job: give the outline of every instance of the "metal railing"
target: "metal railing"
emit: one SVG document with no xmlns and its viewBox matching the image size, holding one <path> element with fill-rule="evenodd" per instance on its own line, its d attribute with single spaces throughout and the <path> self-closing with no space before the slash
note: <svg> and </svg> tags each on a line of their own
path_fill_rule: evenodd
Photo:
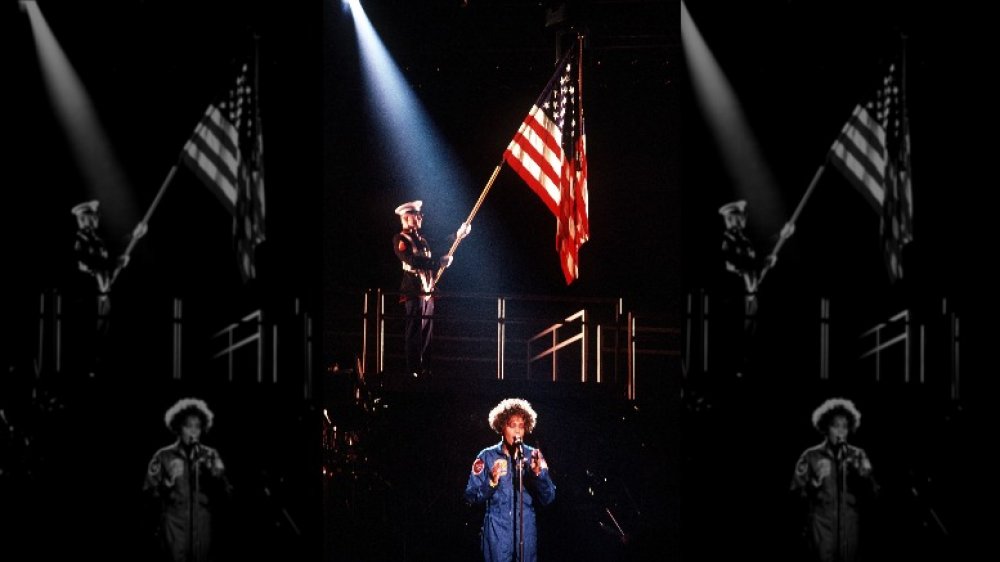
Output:
<svg viewBox="0 0 1000 562">
<path fill-rule="evenodd" d="M 441 293 L 436 305 L 432 355 L 437 375 L 447 377 L 569 381 L 617 386 L 632 399 L 636 397 L 636 355 L 658 355 L 674 358 L 682 357 L 678 342 L 662 344 L 663 336 L 679 336 L 681 329 L 636 321 L 619 298 L 566 298 L 532 295 L 495 295 L 471 293 Z M 346 300 L 338 300 L 340 314 L 330 318 L 326 337 L 336 357 L 356 356 L 354 350 L 360 349 L 359 363 L 363 372 L 390 373 L 403 370 L 403 324 L 407 318 L 400 307 L 391 306 L 398 293 L 369 288 L 361 297 L 359 306 L 351 312 Z M 342 327 L 353 316 L 361 332 L 347 333 Z"/>
<path fill-rule="evenodd" d="M 253 371 L 257 383 L 277 383 L 281 372 L 302 373 L 303 394 L 308 398 L 312 394 L 315 342 L 312 318 L 295 298 L 290 311 L 283 307 L 266 322 L 262 310 L 256 310 L 210 334 L 185 329 L 185 325 L 198 327 L 206 321 L 200 317 L 188 317 L 182 298 L 171 298 L 169 307 L 153 304 L 150 315 L 141 315 L 141 324 L 136 324 L 140 315 L 115 319 L 117 336 L 101 343 L 101 347 L 108 346 L 108 354 L 149 358 L 153 364 L 170 366 L 163 374 L 177 381 L 185 377 L 184 366 L 188 349 L 193 341 L 195 350 L 215 346 L 215 350 L 194 354 L 198 361 L 225 362 L 225 380 L 234 381 L 239 373 Z M 70 311 L 64 308 L 64 297 L 57 289 L 40 292 L 34 330 L 34 349 L 28 350 L 36 377 L 89 368 L 88 354 L 94 354 L 98 350 L 87 347 L 95 336 L 90 328 L 77 332 L 92 320 L 87 300 L 74 300 Z M 237 355 L 250 352 L 252 359 L 237 367 Z M 205 376 L 203 367 L 196 368 L 197 377 Z M 169 358 L 167 362 L 167 347 L 164 343 L 169 340 Z M 267 382 L 265 370 L 270 372 Z"/>
<path fill-rule="evenodd" d="M 580 364 L 580 382 L 587 382 L 587 353 L 588 349 L 587 334 L 588 323 L 587 318 L 587 311 L 583 309 L 567 317 L 561 322 L 551 325 L 528 339 L 527 352 L 527 378 L 531 379 L 531 365 L 547 357 L 551 358 L 551 378 L 553 382 L 559 379 L 559 372 L 558 351 L 579 342 Z M 551 341 L 549 346 L 536 354 L 532 355 L 532 344 L 543 339 L 548 337 Z M 572 323 L 576 323 L 579 328 L 572 328 L 571 334 L 568 338 L 560 340 L 560 330 Z"/>
<path fill-rule="evenodd" d="M 881 322 L 859 335 L 860 340 L 872 339 L 870 347 L 862 351 L 857 358 L 862 359 L 870 357 L 874 358 L 875 381 L 881 381 L 882 359 L 887 351 L 899 345 L 903 345 L 903 370 L 904 382 L 910 382 L 911 364 L 911 343 L 913 339 L 910 311 L 904 310 L 889 318 L 886 322 Z M 920 382 L 925 381 L 922 357 L 923 353 L 923 330 L 920 326 L 918 343 L 921 353 L 921 358 L 918 362 Z"/>
<path fill-rule="evenodd" d="M 225 343 L 223 348 L 212 356 L 213 359 L 226 358 L 227 364 L 228 381 L 233 382 L 235 352 L 244 347 L 256 343 L 256 350 L 257 382 L 263 382 L 264 327 L 261 311 L 259 309 L 243 317 L 240 321 L 229 324 L 221 330 L 212 335 L 212 340 L 224 339 Z M 248 325 L 254 328 L 250 335 L 237 339 L 237 330 Z M 276 380 L 277 374 L 275 370 L 272 374 L 272 380 Z"/>
</svg>

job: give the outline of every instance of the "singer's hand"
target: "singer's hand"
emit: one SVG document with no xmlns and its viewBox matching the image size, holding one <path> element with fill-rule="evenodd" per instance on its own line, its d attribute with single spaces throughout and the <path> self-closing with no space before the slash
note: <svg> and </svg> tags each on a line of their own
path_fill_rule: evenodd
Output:
<svg viewBox="0 0 1000 562">
<path fill-rule="evenodd" d="M 176 478 L 182 476 L 184 471 L 184 465 L 182 460 L 175 458 L 168 463 L 167 470 L 168 476 L 166 482 L 168 486 L 172 486 Z"/>
<path fill-rule="evenodd" d="M 209 457 L 209 465 L 211 472 L 213 476 L 217 476 L 221 475 L 224 470 L 224 465 L 220 457 L 214 454 Z"/>
<path fill-rule="evenodd" d="M 506 459 L 496 459 L 491 468 L 490 484 L 493 486 L 497 485 L 501 477 L 507 474 L 508 468 Z"/>
<path fill-rule="evenodd" d="M 535 449 L 532 453 L 531 462 L 531 468 L 536 476 L 540 475 L 541 471 L 548 468 L 547 464 L 539 449 Z"/>
<path fill-rule="evenodd" d="M 831 471 L 831 463 L 826 459 L 822 459 L 817 463 L 816 470 L 817 474 L 817 478 L 821 481 L 830 475 Z"/>
</svg>

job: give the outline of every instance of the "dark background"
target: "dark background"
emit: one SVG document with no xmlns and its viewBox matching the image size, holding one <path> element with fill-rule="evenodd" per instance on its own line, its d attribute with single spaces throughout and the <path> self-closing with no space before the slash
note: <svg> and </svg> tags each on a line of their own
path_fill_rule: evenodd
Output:
<svg viewBox="0 0 1000 562">
<path fill-rule="evenodd" d="M 240 365 L 233 383 L 227 382 L 224 362 L 209 359 L 219 346 L 208 337 L 252 311 L 261 308 L 272 320 L 292 316 L 296 305 L 317 317 L 320 299 L 321 145 L 321 5 L 291 8 L 275 2 L 166 2 L 125 0 L 96 3 L 39 2 L 43 15 L 87 91 L 125 177 L 132 209 L 94 193 L 77 165 L 43 83 L 28 18 L 14 1 L 2 5 L 6 190 L 2 238 L 7 264 L 4 268 L 2 405 L 6 419 L 3 446 L 3 547 L 5 559 L 53 559 L 84 554 L 105 559 L 152 560 L 150 532 L 156 516 L 140 495 L 146 465 L 155 451 L 175 439 L 163 425 L 163 413 L 178 398 L 193 395 L 205 398 L 218 417 L 205 442 L 219 449 L 235 489 L 231 502 L 217 506 L 222 514 L 221 542 L 231 556 L 298 559 L 319 557 L 320 509 L 318 455 L 319 413 L 304 397 L 301 371 L 282 370 L 277 384 L 258 384 L 253 370 Z M 254 33 L 259 37 L 261 84 L 259 95 L 266 139 L 267 240 L 258 250 L 259 279 L 243 285 L 232 245 L 232 219 L 210 191 L 186 168 L 181 165 L 113 290 L 111 328 L 104 361 L 95 370 L 89 361 L 86 314 L 93 310 L 92 280 L 77 272 L 72 249 L 76 222 L 69 209 L 86 199 L 102 199 L 101 234 L 115 256 L 123 250 L 130 231 L 150 204 L 207 106 L 233 85 L 237 61 L 251 55 Z M 41 301 L 52 314 L 55 294 L 61 297 L 63 364 L 36 363 Z M 174 298 L 182 304 L 185 345 L 182 380 L 170 378 Z"/>
<path fill-rule="evenodd" d="M 723 225 L 716 209 L 734 199 L 749 199 L 749 232 L 760 254 L 768 253 L 855 105 L 871 96 L 889 61 L 900 52 L 901 34 L 907 37 L 907 87 L 912 145 L 914 240 L 904 252 L 905 277 L 890 285 L 879 247 L 879 218 L 836 168 L 828 166 L 759 293 L 760 309 L 748 365 L 715 348 L 708 365 L 687 379 L 685 389 L 683 501 L 684 559 L 714 560 L 757 551 L 772 559 L 800 560 L 796 508 L 785 495 L 798 453 L 821 440 L 809 425 L 810 413 L 826 398 L 843 395 L 856 401 L 864 420 L 854 440 L 869 452 L 883 493 L 866 518 L 868 556 L 878 559 L 901 556 L 913 559 L 969 558 L 979 525 L 966 507 L 975 487 L 962 474 L 972 464 L 988 394 L 978 343 L 987 338 L 986 266 L 983 260 L 990 235 L 980 197 L 988 174 L 976 163 L 988 149 L 973 140 L 992 112 L 980 97 L 984 56 L 981 14 L 962 9 L 943 9 L 900 2 L 734 2 L 708 0 L 687 2 L 691 15 L 738 97 L 765 164 L 773 175 L 777 200 L 760 200 L 760 194 L 740 194 L 728 173 L 690 90 L 682 101 L 683 283 L 687 291 L 706 291 L 717 314 L 726 304 L 727 278 L 717 254 Z M 927 331 L 925 382 L 904 381 L 901 355 L 886 355 L 878 382 L 872 361 L 857 359 L 864 347 L 858 335 L 902 310 Z M 953 395 L 942 322 L 953 312 L 962 322 L 960 393 Z M 820 298 L 829 299 L 830 379 L 819 379 Z M 720 335 L 724 325 L 718 313 L 712 327 Z M 768 217 L 761 204 L 785 211 Z"/>
<path fill-rule="evenodd" d="M 671 361 L 654 369 L 649 393 L 634 405 L 603 388 L 515 383 L 378 387 L 382 410 L 357 412 L 353 382 L 330 376 L 304 401 L 300 377 L 283 373 L 276 385 L 222 381 L 205 343 L 189 346 L 184 380 L 170 380 L 170 299 L 183 298 L 186 333 L 197 343 L 257 307 L 281 317 L 302 309 L 322 324 L 316 381 L 329 363 L 353 357 L 363 290 L 397 287 L 399 271 L 389 243 L 398 226 L 394 206 L 417 197 L 371 127 L 360 78 L 353 26 L 337 0 L 294 7 L 278 2 L 121 2 L 42 2 L 44 15 L 87 87 L 132 189 L 137 215 L 104 225 L 109 246 L 120 251 L 131 227 L 148 206 L 205 108 L 232 80 L 232 66 L 259 33 L 267 179 L 267 241 L 258 251 L 260 279 L 241 285 L 231 244 L 229 215 L 187 169 L 180 168 L 114 292 L 113 358 L 104 373 L 32 371 L 40 295 L 60 291 L 68 311 L 85 303 L 72 255 L 73 205 L 90 198 L 44 90 L 26 17 L 12 1 L 3 9 L 7 188 L 4 194 L 4 411 L 19 429 L 3 444 L 30 472 L 4 467 L 4 535 L 42 558 L 80 552 L 141 560 L 147 544 L 138 491 L 147 457 L 170 439 L 161 421 L 164 410 L 181 395 L 202 394 L 219 415 L 213 439 L 228 462 L 237 490 L 227 535 L 232 553 L 298 559 L 419 559 L 431 555 L 463 561 L 475 556 L 479 513 L 459 500 L 472 455 L 495 438 L 484 424 L 489 407 L 511 394 L 529 398 L 541 415 L 534 442 L 546 449 L 560 497 L 539 519 L 544 559 L 717 559 L 753 551 L 796 560 L 794 512 L 783 496 L 798 452 L 818 440 L 807 423 L 812 409 L 831 394 L 855 398 L 865 418 L 857 441 L 869 451 L 886 494 L 878 507 L 876 552 L 961 559 L 979 535 L 979 524 L 967 509 L 988 377 L 983 363 L 989 258 L 991 114 L 981 13 L 896 2 L 847 3 L 697 1 L 687 6 L 739 96 L 789 214 L 854 105 L 868 96 L 902 30 L 908 34 L 915 225 L 903 284 L 890 286 L 878 250 L 878 219 L 837 170 L 827 169 L 761 292 L 761 314 L 752 367 L 742 374 Z M 504 168 L 442 283 L 443 291 L 570 298 L 624 298 L 627 307 L 668 327 L 683 327 L 687 295 L 719 290 L 719 205 L 737 198 L 687 85 L 676 1 L 569 1 L 571 22 L 588 32 L 585 74 L 592 239 L 581 249 L 580 280 L 565 286 L 554 247 L 555 220 L 516 174 Z M 547 2 L 508 0 L 366 2 L 367 15 L 468 176 L 454 199 L 425 199 L 428 232 L 441 237 L 462 222 L 553 68 L 558 30 L 546 25 Z M 946 364 L 934 347 L 926 384 L 902 383 L 897 368 L 878 385 L 856 357 L 856 334 L 903 308 L 936 327 L 945 301 L 963 320 L 961 397 L 953 399 Z M 319 439 L 323 406 L 365 438 L 344 473 L 320 480 Z M 833 317 L 831 381 L 816 377 L 815 328 L 819 297 L 830 298 Z M 766 220 L 751 209 L 751 227 L 759 247 L 769 248 L 786 216 Z M 606 507 L 618 516 L 629 540 L 609 531 Z M 949 533 L 941 534 L 929 514 L 939 514 Z"/>
</svg>

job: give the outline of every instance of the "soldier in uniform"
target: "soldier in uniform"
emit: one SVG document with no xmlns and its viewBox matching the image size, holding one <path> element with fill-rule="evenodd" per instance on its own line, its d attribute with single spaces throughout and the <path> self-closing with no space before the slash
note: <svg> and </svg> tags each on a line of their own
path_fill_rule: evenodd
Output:
<svg viewBox="0 0 1000 562">
<path fill-rule="evenodd" d="M 71 210 L 77 221 L 77 229 L 75 234 L 74 249 L 78 270 L 93 279 L 96 292 L 96 321 L 93 332 L 85 337 L 81 347 L 89 348 L 94 356 L 91 362 L 92 370 L 97 368 L 102 361 L 110 324 L 110 311 L 111 305 L 110 294 L 111 288 L 118 273 L 128 265 L 129 257 L 126 252 L 116 259 L 111 257 L 105 242 L 98 233 L 99 221 L 99 201 L 90 200 L 74 206 Z M 137 240 L 146 234 L 147 228 L 146 223 L 139 223 L 132 233 L 133 239 Z"/>
<path fill-rule="evenodd" d="M 776 256 L 771 255 L 762 260 L 757 257 L 754 247 L 745 232 L 747 217 L 745 200 L 740 200 L 721 206 L 718 213 L 723 217 L 725 228 L 722 240 L 722 251 L 727 271 L 738 276 L 743 283 L 744 293 L 744 308 L 746 327 L 750 332 L 758 306 L 756 293 L 761 279 L 769 269 L 775 265 Z"/>
<path fill-rule="evenodd" d="M 400 204 L 395 210 L 401 221 L 401 231 L 393 237 L 393 248 L 402 266 L 403 273 L 400 289 L 400 301 L 404 304 L 406 316 L 404 338 L 406 369 L 415 378 L 430 372 L 427 357 L 432 334 L 434 307 L 434 283 L 439 269 L 450 267 L 453 256 L 447 255 L 440 258 L 433 258 L 431 247 L 420 231 L 423 218 L 421 200 Z M 467 223 L 463 223 L 454 236 L 459 240 L 467 236 L 472 227 Z"/>
<path fill-rule="evenodd" d="M 95 283 L 97 292 L 97 318 L 98 332 L 103 334 L 106 330 L 107 318 L 110 311 L 110 289 L 113 272 L 117 264 L 110 256 L 107 247 L 97 231 L 99 220 L 98 211 L 99 203 L 96 199 L 75 205 L 71 210 L 77 221 L 77 228 L 74 244 L 74 253 L 76 257 L 78 270 L 92 277 Z"/>
<path fill-rule="evenodd" d="M 775 265 L 777 258 L 775 252 L 764 258 L 759 258 L 753 244 L 746 234 L 747 214 L 745 200 L 738 200 L 724 205 L 717 210 L 723 219 L 725 227 L 722 237 L 721 249 L 727 274 L 737 275 L 739 288 L 731 292 L 739 293 L 741 297 L 743 322 L 742 334 L 738 335 L 741 364 L 736 369 L 740 371 L 746 368 L 749 358 L 752 337 L 756 331 L 756 318 L 759 304 L 757 294 L 760 284 L 767 272 Z M 783 228 L 780 235 L 783 239 L 791 236 L 794 231 L 793 223 L 787 223 Z"/>
</svg>

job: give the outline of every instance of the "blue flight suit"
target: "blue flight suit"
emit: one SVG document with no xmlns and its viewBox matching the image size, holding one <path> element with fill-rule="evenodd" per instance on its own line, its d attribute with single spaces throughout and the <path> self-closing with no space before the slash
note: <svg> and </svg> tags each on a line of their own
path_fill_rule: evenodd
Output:
<svg viewBox="0 0 1000 562">
<path fill-rule="evenodd" d="M 161 540 L 171 562 L 206 562 L 212 559 L 212 514 L 217 501 L 229 496 L 231 492 L 222 461 L 214 448 L 200 444 L 188 450 L 178 441 L 157 451 L 149 463 L 143 489 L 159 501 L 161 510 L 159 530 Z M 179 475 L 171 477 L 171 465 L 179 467 Z"/>
<path fill-rule="evenodd" d="M 860 547 L 861 513 L 867 503 L 871 503 L 878 491 L 878 486 L 873 477 L 871 462 L 862 448 L 847 444 L 840 453 L 826 441 L 820 444 L 805 450 L 796 463 L 791 488 L 806 504 L 807 515 L 805 533 L 809 549 L 815 560 L 823 562 L 851 562 L 860 559 Z M 821 465 L 826 465 L 829 475 L 820 479 L 819 474 Z"/>
<path fill-rule="evenodd" d="M 536 505 L 548 506 L 555 498 L 556 487 L 545 467 L 537 477 L 531 469 L 530 462 L 535 448 L 522 444 L 523 458 L 523 519 L 524 557 L 522 561 L 517 557 L 520 546 L 519 530 L 521 523 L 518 510 L 518 491 L 520 487 L 511 457 L 506 452 L 502 441 L 496 445 L 484 449 L 477 455 L 465 491 L 465 500 L 472 505 L 486 505 L 481 535 L 482 550 L 485 562 L 535 562 L 537 558 L 537 540 L 535 510 Z M 508 473 L 500 477 L 498 485 L 494 488 L 489 483 L 491 471 L 494 461 L 502 458 L 508 462 Z"/>
</svg>

